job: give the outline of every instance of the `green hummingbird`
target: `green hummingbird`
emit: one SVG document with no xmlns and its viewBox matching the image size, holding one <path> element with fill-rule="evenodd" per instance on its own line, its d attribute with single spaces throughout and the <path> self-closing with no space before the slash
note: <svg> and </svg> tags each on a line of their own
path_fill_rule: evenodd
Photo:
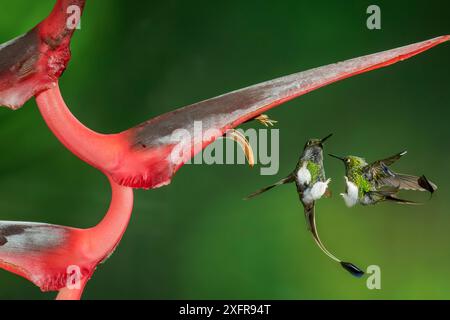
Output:
<svg viewBox="0 0 450 320">
<path fill-rule="evenodd" d="M 427 191 L 432 194 L 437 190 L 437 186 L 424 176 L 419 177 L 411 175 L 400 174 L 393 171 L 388 167 L 396 162 L 402 157 L 407 154 L 406 150 L 391 157 L 368 164 L 364 158 L 354 156 L 340 157 L 329 154 L 333 157 L 343 161 L 346 169 L 346 173 L 344 178 L 346 183 L 346 193 L 340 193 L 347 206 L 351 207 L 357 204 L 368 205 L 373 205 L 383 201 L 388 201 L 405 204 L 418 204 L 414 202 L 398 198 L 397 193 L 401 190 Z"/>
<path fill-rule="evenodd" d="M 328 251 L 320 239 L 317 228 L 315 216 L 315 202 L 325 196 L 331 196 L 328 187 L 331 180 L 326 178 L 323 162 L 323 144 L 333 135 L 331 134 L 322 139 L 310 139 L 306 144 L 294 171 L 285 178 L 274 184 L 259 190 L 245 198 L 250 199 L 255 197 L 278 186 L 295 182 L 300 201 L 304 208 L 304 212 L 309 231 L 311 232 L 314 240 L 321 250 L 331 259 L 341 264 L 341 266 L 353 275 L 357 277 L 364 275 L 364 272 L 352 263 L 342 261 Z"/>
</svg>

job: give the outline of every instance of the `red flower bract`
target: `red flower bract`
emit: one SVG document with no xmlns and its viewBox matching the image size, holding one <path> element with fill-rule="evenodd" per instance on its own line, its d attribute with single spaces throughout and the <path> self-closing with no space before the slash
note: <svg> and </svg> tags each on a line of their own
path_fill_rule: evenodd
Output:
<svg viewBox="0 0 450 320">
<path fill-rule="evenodd" d="M 332 83 L 366 72 L 390 65 L 418 54 L 448 40 L 450 36 L 444 36 L 398 48 L 329 65 L 287 76 L 259 84 L 188 106 L 156 117 L 138 126 L 118 134 L 105 135 L 97 133 L 85 127 L 71 114 L 65 103 L 57 86 L 38 95 L 37 102 L 42 115 L 50 128 L 66 147 L 83 160 L 109 175 L 119 184 L 135 188 L 151 189 L 169 184 L 174 174 L 184 163 L 227 131 L 283 103 Z M 184 150 L 184 157 L 175 162 L 172 154 L 173 150 Z M 202 133 L 194 132 L 194 122 L 202 122 Z M 213 128 L 216 135 L 206 137 L 205 132 L 210 132 Z M 182 130 L 187 135 L 173 135 L 177 130 Z"/>
<path fill-rule="evenodd" d="M 118 244 L 127 227 L 131 215 L 133 204 L 133 194 L 132 189 L 120 186 L 110 180 L 112 188 L 112 196 L 109 210 L 101 222 L 95 227 L 88 229 L 80 229 L 39 223 L 13 222 L 0 221 L 0 267 L 26 278 L 45 291 L 62 291 L 63 298 L 78 298 L 83 290 L 84 286 L 91 276 L 98 264 L 102 262 L 111 254 Z M 66 287 L 70 279 L 72 270 L 78 270 L 79 288 L 72 289 Z"/>
<path fill-rule="evenodd" d="M 77 6 L 82 13 L 86 0 L 59 0 L 49 17 L 27 33 L 0 46 L 0 106 L 6 106 L 17 110 L 28 100 L 39 92 L 53 87 L 66 68 L 71 56 L 69 45 L 74 30 L 67 22 L 69 15 L 66 9 L 72 6 Z"/>
</svg>

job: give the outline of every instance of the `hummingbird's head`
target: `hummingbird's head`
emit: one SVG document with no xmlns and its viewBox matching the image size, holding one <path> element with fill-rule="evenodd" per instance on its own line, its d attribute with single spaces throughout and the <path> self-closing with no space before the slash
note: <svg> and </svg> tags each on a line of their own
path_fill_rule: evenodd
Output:
<svg viewBox="0 0 450 320">
<path fill-rule="evenodd" d="M 335 155 L 329 154 L 330 156 L 340 160 L 343 161 L 344 164 L 348 172 L 348 170 L 358 169 L 363 167 L 367 165 L 367 162 L 363 158 L 355 156 L 340 157 Z"/>
<path fill-rule="evenodd" d="M 318 161 L 322 161 L 323 157 L 323 148 L 325 141 L 329 139 L 332 135 L 333 134 L 331 134 L 326 137 L 322 139 L 311 139 L 305 144 L 302 159 L 305 159 Z"/>
<path fill-rule="evenodd" d="M 306 150 L 308 148 L 318 148 L 323 149 L 323 146 L 325 142 L 326 141 L 334 134 L 331 134 L 322 139 L 312 139 L 308 140 L 308 141 L 305 145 L 304 149 Z"/>
</svg>

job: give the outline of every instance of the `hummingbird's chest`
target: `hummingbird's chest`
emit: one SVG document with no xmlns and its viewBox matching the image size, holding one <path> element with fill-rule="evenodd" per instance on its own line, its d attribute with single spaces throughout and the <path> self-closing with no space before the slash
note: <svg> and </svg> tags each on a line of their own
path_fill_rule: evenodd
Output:
<svg viewBox="0 0 450 320">
<path fill-rule="evenodd" d="M 314 185 L 316 182 L 325 180 L 325 176 L 323 166 L 313 161 L 305 160 L 300 162 L 296 170 L 295 174 L 295 178 L 298 192 L 303 193 L 307 189 Z"/>
<path fill-rule="evenodd" d="M 372 183 L 367 178 L 361 170 L 350 170 L 348 173 L 348 177 L 350 181 L 356 185 L 358 189 L 358 195 L 360 199 L 363 199 L 366 194 L 371 191 L 374 191 L 374 187 Z"/>
</svg>

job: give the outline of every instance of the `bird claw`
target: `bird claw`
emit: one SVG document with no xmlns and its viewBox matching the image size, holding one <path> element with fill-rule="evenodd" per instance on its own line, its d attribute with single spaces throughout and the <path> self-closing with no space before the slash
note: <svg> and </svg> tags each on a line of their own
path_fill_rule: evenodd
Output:
<svg viewBox="0 0 450 320">
<path fill-rule="evenodd" d="M 261 114 L 261 115 L 255 118 L 255 120 L 256 120 L 262 124 L 267 127 L 272 127 L 279 122 L 272 119 L 270 119 L 268 115 L 264 114 Z"/>
<path fill-rule="evenodd" d="M 250 167 L 253 168 L 255 164 L 254 152 L 248 140 L 247 139 L 241 132 L 234 129 L 230 129 L 226 134 L 226 137 L 231 139 L 238 143 L 241 147 L 249 164 Z"/>
</svg>

